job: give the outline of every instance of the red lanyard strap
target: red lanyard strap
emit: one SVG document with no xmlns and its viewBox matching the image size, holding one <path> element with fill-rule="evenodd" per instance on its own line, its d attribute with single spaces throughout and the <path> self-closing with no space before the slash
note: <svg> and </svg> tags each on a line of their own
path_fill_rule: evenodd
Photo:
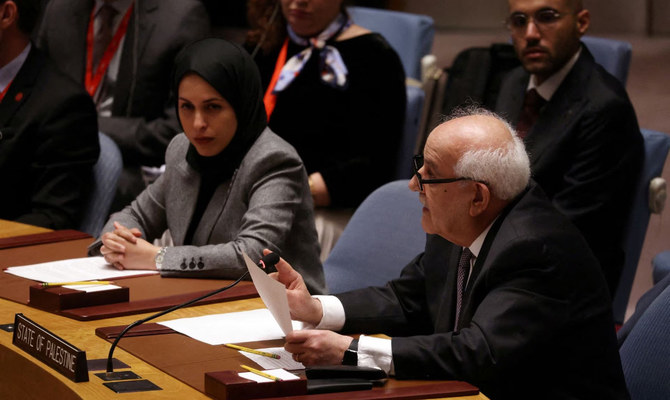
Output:
<svg viewBox="0 0 670 400">
<path fill-rule="evenodd" d="M 111 61 L 119 46 L 119 45 L 127 30 L 128 23 L 131 16 L 134 5 L 132 3 L 124 16 L 111 41 L 105 51 L 94 72 L 93 69 L 93 56 L 95 35 L 94 33 L 95 7 L 91 13 L 87 35 L 86 71 L 85 80 L 85 87 L 91 97 L 94 96 Z"/>
<path fill-rule="evenodd" d="M 272 78 L 264 96 L 263 100 L 265 105 L 268 122 L 275 107 L 276 103 L 276 96 L 273 92 L 275 86 L 280 75 L 287 58 L 287 51 L 289 40 L 290 39 L 286 38 L 281 49 L 278 57 L 276 63 Z"/>
<path fill-rule="evenodd" d="M 12 81 L 10 81 L 0 94 L 0 103 L 3 100 L 11 85 L 13 81 L 13 78 Z"/>
</svg>

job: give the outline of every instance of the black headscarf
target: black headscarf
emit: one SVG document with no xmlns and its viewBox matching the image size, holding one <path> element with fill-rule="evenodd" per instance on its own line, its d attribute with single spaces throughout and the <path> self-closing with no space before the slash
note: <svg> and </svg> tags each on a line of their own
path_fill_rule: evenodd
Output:
<svg viewBox="0 0 670 400">
<path fill-rule="evenodd" d="M 204 175 L 215 175 L 218 181 L 229 179 L 249 149 L 268 124 L 263 101 L 263 95 L 259 73 L 256 65 L 245 49 L 234 43 L 222 39 L 208 38 L 193 43 L 185 47 L 176 57 L 173 76 L 173 89 L 177 96 L 180 82 L 187 73 L 196 73 L 221 94 L 231 105 L 235 112 L 238 125 L 232 140 L 224 150 L 216 156 L 206 157 L 199 155 L 193 145 L 188 146 L 187 160 L 191 166 Z"/>
<path fill-rule="evenodd" d="M 201 156 L 191 143 L 188 148 L 186 159 L 190 166 L 201 174 L 201 183 L 194 213 L 184 239 L 184 244 L 191 244 L 194 233 L 214 192 L 219 184 L 231 178 L 233 174 L 250 148 L 268 124 L 263 101 L 263 95 L 259 73 L 256 65 L 245 49 L 236 44 L 222 39 L 209 38 L 192 43 L 185 48 L 176 56 L 173 77 L 173 91 L 178 95 L 179 84 L 186 74 L 194 72 L 211 85 L 233 107 L 237 121 L 237 128 L 231 141 L 221 153 L 210 157 Z M 177 116 L 179 110 L 177 105 Z"/>
</svg>

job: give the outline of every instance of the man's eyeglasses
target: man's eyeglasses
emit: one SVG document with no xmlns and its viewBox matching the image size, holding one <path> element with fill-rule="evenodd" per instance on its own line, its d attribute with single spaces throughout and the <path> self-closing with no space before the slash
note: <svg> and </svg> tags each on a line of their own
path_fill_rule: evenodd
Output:
<svg viewBox="0 0 670 400">
<path fill-rule="evenodd" d="M 559 20 L 564 15 L 553 9 L 540 9 L 532 17 L 520 12 L 515 12 L 508 17 L 505 22 L 507 28 L 511 31 L 521 31 L 526 29 L 531 19 L 539 29 L 552 24 Z"/>
<path fill-rule="evenodd" d="M 423 179 L 420 175 L 419 170 L 423 165 L 424 162 L 423 155 L 415 155 L 413 158 L 413 163 L 414 173 L 417 179 L 420 191 L 424 191 L 423 185 L 428 184 L 448 183 L 465 180 L 470 180 L 472 179 L 462 177 L 458 178 L 453 178 L 431 179 Z"/>
</svg>

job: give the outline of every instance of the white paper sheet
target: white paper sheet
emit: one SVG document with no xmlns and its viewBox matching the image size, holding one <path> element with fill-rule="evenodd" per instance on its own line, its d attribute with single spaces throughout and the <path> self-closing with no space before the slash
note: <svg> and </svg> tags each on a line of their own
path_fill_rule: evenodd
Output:
<svg viewBox="0 0 670 400">
<path fill-rule="evenodd" d="M 281 329 L 268 309 L 257 309 L 257 310 L 211 315 L 199 317 L 177 319 L 158 323 L 200 341 L 213 345 L 221 345 L 227 343 L 238 343 L 254 341 L 281 339 L 284 335 Z M 296 320 L 294 329 L 300 329 L 302 324 Z"/>
<path fill-rule="evenodd" d="M 47 282 L 52 283 L 109 279 L 141 275 L 158 274 L 158 271 L 146 270 L 118 270 L 106 262 L 103 257 L 86 257 L 22 266 L 15 266 L 7 268 L 5 272 L 28 279 L 34 280 L 40 282 Z"/>
<path fill-rule="evenodd" d="M 282 369 L 271 369 L 262 371 L 266 373 L 279 378 L 283 380 L 296 380 L 300 377 Z M 266 382 L 272 382 L 272 380 L 259 375 L 255 374 L 251 372 L 243 372 L 238 374 L 240 377 L 261 383 Z"/>
<path fill-rule="evenodd" d="M 270 348 L 258 349 L 258 350 L 276 354 L 281 357 L 277 359 L 239 350 L 240 353 L 258 364 L 265 369 L 282 368 L 288 370 L 300 370 L 305 368 L 303 364 L 293 360 L 292 354 L 288 352 L 282 347 Z"/>
<path fill-rule="evenodd" d="M 293 330 L 288 303 L 285 286 L 267 275 L 264 271 L 254 264 L 252 260 L 248 257 L 246 253 L 243 253 L 244 259 L 251 276 L 256 289 L 260 296 L 263 302 L 270 311 L 275 320 L 282 330 L 285 336 Z"/>
<path fill-rule="evenodd" d="M 93 292 L 97 292 L 115 289 L 120 289 L 121 287 L 116 285 L 110 284 L 106 284 L 104 285 L 63 285 L 63 287 L 75 290 L 83 291 L 89 293 Z"/>
</svg>

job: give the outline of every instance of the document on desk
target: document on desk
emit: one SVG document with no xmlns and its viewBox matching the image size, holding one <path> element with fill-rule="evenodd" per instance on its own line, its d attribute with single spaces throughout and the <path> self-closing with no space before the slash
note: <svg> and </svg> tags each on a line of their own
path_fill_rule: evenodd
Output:
<svg viewBox="0 0 670 400">
<path fill-rule="evenodd" d="M 291 322 L 285 286 L 268 276 L 265 272 L 255 265 L 247 255 L 243 254 L 244 259 L 257 291 L 267 308 L 256 310 L 173 320 L 159 323 L 181 333 L 203 342 L 214 345 L 255 341 L 280 339 L 293 330 L 302 328 L 302 323 L 297 321 Z"/>
<path fill-rule="evenodd" d="M 222 345 L 226 343 L 236 343 L 280 339 L 284 337 L 283 332 L 268 309 L 258 309 L 256 310 L 210 315 L 200 317 L 184 318 L 160 322 L 158 323 L 199 341 L 213 345 Z M 295 329 L 301 329 L 302 323 L 293 322 Z"/>
<path fill-rule="evenodd" d="M 139 270 L 118 270 L 106 262 L 103 257 L 86 257 L 22 266 L 18 266 L 8 267 L 5 272 L 28 279 L 34 280 L 40 282 L 47 282 L 51 283 L 96 280 L 119 278 L 141 275 L 157 274 L 159 271 Z"/>
</svg>

